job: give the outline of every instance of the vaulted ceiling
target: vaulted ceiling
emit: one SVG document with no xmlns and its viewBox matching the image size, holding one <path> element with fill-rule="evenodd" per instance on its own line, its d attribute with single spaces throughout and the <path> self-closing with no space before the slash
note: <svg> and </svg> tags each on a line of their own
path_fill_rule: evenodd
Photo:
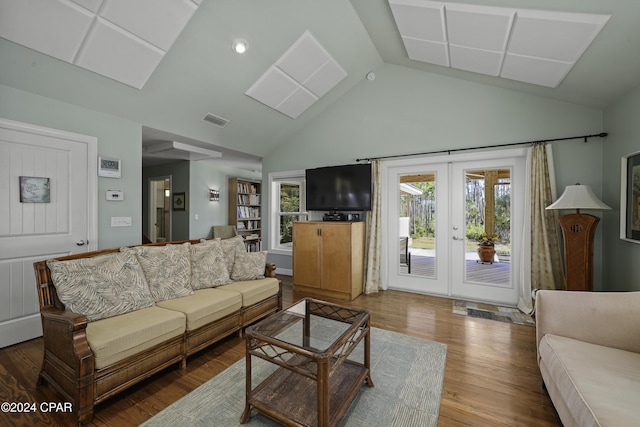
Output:
<svg viewBox="0 0 640 427">
<path fill-rule="evenodd" d="M 106 113 L 121 116 L 143 125 L 144 146 L 164 140 L 180 141 L 220 150 L 224 158 L 256 167 L 260 159 L 318 115 L 379 67 L 387 63 L 602 109 L 640 83 L 640 4 L 627 0 L 470 0 L 441 2 L 445 6 L 493 7 L 498 16 L 516 16 L 510 10 L 520 10 L 523 21 L 531 10 L 609 16 L 591 41 L 554 88 L 500 77 L 500 72 L 482 73 L 483 63 L 470 59 L 471 65 L 456 69 L 454 62 L 440 65 L 411 59 L 388 0 L 138 0 L 0 0 L 0 84 L 6 85 Z M 553 48 L 573 33 L 561 28 L 559 41 L 540 39 L 539 45 Z M 231 43 L 242 38 L 249 47 L 243 55 L 232 52 Z M 202 119 L 208 114 L 229 122 L 220 127 Z M 446 40 L 446 54 L 456 55 L 455 40 Z M 403 0 L 408 3 L 430 3 L 437 8 L 438 2 Z M 474 32 L 463 34 L 474 45 Z M 503 41 L 516 30 L 508 26 Z M 535 47 L 537 40 L 533 34 L 527 43 Z M 489 50 L 489 56 L 506 55 Z M 465 71 L 477 66 L 481 72 Z M 16 3 L 27 6 L 16 10 Z M 444 13 L 441 23 L 448 25 Z"/>
</svg>

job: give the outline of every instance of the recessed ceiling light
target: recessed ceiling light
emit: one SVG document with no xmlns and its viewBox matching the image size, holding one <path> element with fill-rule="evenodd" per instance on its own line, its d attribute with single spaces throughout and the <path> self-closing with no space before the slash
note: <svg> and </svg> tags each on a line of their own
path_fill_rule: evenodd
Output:
<svg viewBox="0 0 640 427">
<path fill-rule="evenodd" d="M 248 44 L 246 40 L 240 39 L 236 39 L 232 44 L 232 48 L 233 52 L 240 54 L 242 54 L 246 52 L 248 48 Z"/>
</svg>

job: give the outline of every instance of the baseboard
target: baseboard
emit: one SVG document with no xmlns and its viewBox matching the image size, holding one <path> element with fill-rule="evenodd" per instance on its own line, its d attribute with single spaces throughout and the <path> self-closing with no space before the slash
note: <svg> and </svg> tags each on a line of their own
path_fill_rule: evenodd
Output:
<svg viewBox="0 0 640 427">
<path fill-rule="evenodd" d="M 42 336 L 42 327 L 40 313 L 0 322 L 0 348 L 6 347 L 25 341 Z"/>
</svg>

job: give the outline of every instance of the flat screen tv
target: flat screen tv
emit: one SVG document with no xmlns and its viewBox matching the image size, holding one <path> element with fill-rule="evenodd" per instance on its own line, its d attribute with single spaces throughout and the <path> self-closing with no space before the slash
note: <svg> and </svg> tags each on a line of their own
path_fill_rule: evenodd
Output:
<svg viewBox="0 0 640 427">
<path fill-rule="evenodd" d="M 372 194 L 371 164 L 352 164 L 347 165 L 324 167 L 306 170 L 305 176 L 306 180 L 306 209 L 310 211 L 362 211 L 371 210 Z"/>
</svg>

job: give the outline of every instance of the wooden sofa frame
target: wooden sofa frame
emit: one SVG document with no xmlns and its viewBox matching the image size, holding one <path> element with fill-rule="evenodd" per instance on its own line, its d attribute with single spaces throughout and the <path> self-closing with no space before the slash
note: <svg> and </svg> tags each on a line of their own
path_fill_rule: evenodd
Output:
<svg viewBox="0 0 640 427">
<path fill-rule="evenodd" d="M 84 315 L 66 311 L 63 303 L 59 299 L 45 260 L 34 264 L 43 331 L 44 357 L 38 380 L 38 386 L 45 382 L 66 400 L 71 402 L 78 417 L 79 426 L 86 424 L 92 419 L 94 406 L 175 363 L 179 363 L 182 369 L 186 368 L 187 357 L 236 332 L 241 334 L 244 327 L 282 309 L 282 287 L 281 280 L 278 294 L 196 329 L 157 345 L 142 352 L 100 369 L 95 369 L 94 357 L 86 338 L 87 319 Z M 67 260 L 92 257 L 118 252 L 120 248 L 112 248 L 55 258 L 57 260 Z M 143 246 L 161 246 L 169 244 L 200 243 L 199 239 L 147 244 Z M 275 264 L 266 264 L 264 277 L 275 277 Z"/>
</svg>

